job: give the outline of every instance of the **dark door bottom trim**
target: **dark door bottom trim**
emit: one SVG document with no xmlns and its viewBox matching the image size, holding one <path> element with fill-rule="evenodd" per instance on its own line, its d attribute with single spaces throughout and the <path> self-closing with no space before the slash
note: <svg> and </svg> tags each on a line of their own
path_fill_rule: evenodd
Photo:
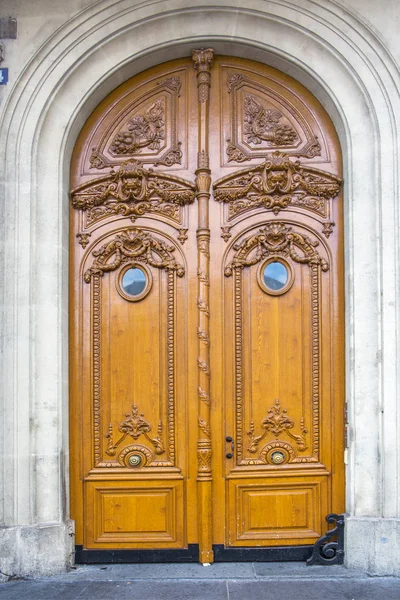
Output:
<svg viewBox="0 0 400 600">
<path fill-rule="evenodd" d="M 80 564 L 113 563 L 181 563 L 199 562 L 199 549 L 197 544 L 189 544 L 187 549 L 160 549 L 128 550 L 85 549 L 81 546 L 75 546 L 75 563 Z"/>
<path fill-rule="evenodd" d="M 79 545 L 75 546 L 75 563 L 80 564 L 156 563 L 190 563 L 199 561 L 199 549 L 197 544 L 189 544 L 187 549 L 122 550 L 86 549 Z M 305 561 L 311 556 L 313 546 L 293 546 L 262 548 L 251 547 L 243 548 L 227 548 L 222 545 L 213 545 L 214 557 L 215 562 L 266 562 Z"/>
<path fill-rule="evenodd" d="M 222 545 L 213 545 L 214 557 L 214 562 L 283 562 L 306 561 L 312 554 L 313 546 L 290 546 L 262 548 L 256 547 L 225 547 Z"/>
</svg>

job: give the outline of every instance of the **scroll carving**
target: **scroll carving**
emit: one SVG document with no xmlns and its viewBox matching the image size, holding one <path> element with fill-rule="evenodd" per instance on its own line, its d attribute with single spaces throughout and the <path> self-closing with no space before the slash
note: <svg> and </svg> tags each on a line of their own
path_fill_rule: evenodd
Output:
<svg viewBox="0 0 400 600">
<path fill-rule="evenodd" d="M 122 442 L 129 436 L 136 440 L 142 435 L 154 446 L 156 454 L 163 454 L 165 450 L 162 440 L 162 422 L 160 421 L 158 425 L 157 436 L 153 438 L 148 435 L 152 431 L 152 427 L 148 421 L 144 418 L 144 413 L 139 413 L 139 409 L 137 405 L 133 403 L 131 413 L 125 413 L 126 419 L 121 422 L 118 426 L 118 430 L 122 435 L 115 443 L 114 441 L 113 426 L 111 422 L 106 436 L 108 440 L 108 446 L 106 452 L 109 456 L 115 456 L 117 449 Z"/>
<path fill-rule="evenodd" d="M 153 267 L 175 272 L 181 278 L 184 274 L 184 267 L 177 263 L 173 255 L 175 248 L 156 238 L 150 234 L 137 228 L 131 228 L 123 231 L 119 234 L 111 241 L 92 253 L 95 259 L 92 265 L 84 274 L 84 279 L 88 284 L 93 276 L 103 276 L 105 272 L 113 271 L 124 264 L 129 264 L 134 265 L 137 261 L 146 263 Z"/>
<path fill-rule="evenodd" d="M 86 223 L 87 227 L 105 218 L 115 215 L 121 215 L 133 218 L 149 213 L 157 213 L 180 222 L 180 207 L 194 202 L 195 196 L 195 189 L 193 184 L 179 178 L 155 172 L 151 169 L 146 170 L 140 161 L 128 161 L 123 163 L 118 171 L 111 171 L 109 176 L 96 179 L 83 185 L 71 192 L 72 207 L 84 211 L 86 216 Z"/>
<path fill-rule="evenodd" d="M 164 156 L 154 163 L 156 167 L 157 166 L 164 165 L 169 167 L 177 163 L 181 164 L 182 155 L 181 146 L 181 141 L 179 143 L 168 151 Z"/>
<path fill-rule="evenodd" d="M 261 164 L 224 178 L 216 182 L 213 187 L 215 200 L 228 205 L 228 221 L 252 209 L 261 207 L 272 212 L 276 215 L 282 210 L 292 206 L 312 211 L 323 218 L 329 217 L 329 202 L 339 194 L 341 181 L 335 176 L 313 168 L 301 166 L 299 161 L 293 161 L 285 154 L 279 151 L 275 151 Z M 324 225 L 324 231 L 328 237 L 334 224 L 330 221 Z"/>
<path fill-rule="evenodd" d="M 225 267 L 225 277 L 234 276 L 234 301 L 235 387 L 236 441 L 237 461 L 239 465 L 265 464 L 271 462 L 269 452 L 276 451 L 277 445 L 261 449 L 259 458 L 245 458 L 244 453 L 244 408 L 243 385 L 244 380 L 243 349 L 243 269 L 255 265 L 268 256 L 283 256 L 301 264 L 308 265 L 311 273 L 311 352 L 310 360 L 311 368 L 311 456 L 296 456 L 289 446 L 282 447 L 283 442 L 279 441 L 279 446 L 282 453 L 281 459 L 285 462 L 304 463 L 319 461 L 319 415 L 320 379 L 320 272 L 329 270 L 329 264 L 317 251 L 318 242 L 312 240 L 307 236 L 294 231 L 292 227 L 282 222 L 272 222 L 259 229 L 257 233 L 232 246 L 235 251 L 232 261 Z M 264 430 L 261 435 L 255 435 L 255 427 L 253 421 L 247 434 L 250 438 L 249 452 L 254 454 L 263 438 L 270 432 L 278 438 L 283 431 L 296 441 L 297 451 L 304 452 L 307 447 L 305 436 L 307 432 L 302 418 L 300 422 L 300 433 L 293 433 L 294 422 L 276 400 L 261 424 Z"/>
<path fill-rule="evenodd" d="M 281 222 L 272 222 L 261 228 L 257 234 L 249 237 L 239 244 L 233 246 L 236 252 L 232 261 L 225 269 L 225 276 L 231 276 L 234 269 L 241 269 L 246 266 L 255 265 L 264 258 L 270 255 L 282 255 L 290 258 L 297 263 L 312 265 L 319 265 L 323 271 L 327 271 L 329 266 L 326 260 L 320 256 L 316 250 L 319 242 L 313 241 L 307 236 L 292 231 L 292 227 L 288 226 Z M 302 254 L 299 253 L 297 249 L 301 250 Z"/>
<path fill-rule="evenodd" d="M 261 426 L 264 431 L 261 435 L 255 436 L 255 426 L 254 421 L 251 421 L 248 433 L 250 440 L 250 445 L 247 450 L 251 453 L 255 453 L 260 443 L 266 436 L 270 432 L 278 439 L 281 433 L 284 432 L 295 441 L 299 451 L 304 451 L 307 449 L 306 438 L 307 430 L 304 425 L 304 418 L 301 418 L 300 425 L 301 434 L 294 434 L 291 430 L 295 424 L 292 418 L 288 417 L 287 410 L 281 407 L 279 399 L 275 399 L 274 405 L 270 407 L 265 418 L 261 421 Z"/>
<path fill-rule="evenodd" d="M 266 141 L 272 146 L 283 146 L 290 145 L 299 138 L 292 126 L 281 124 L 280 121 L 284 116 L 279 110 L 273 109 L 266 109 L 253 95 L 247 94 L 244 98 L 244 124 L 245 138 L 247 142 L 260 145 L 262 141 Z"/>
<path fill-rule="evenodd" d="M 231 161 L 240 162 L 245 162 L 251 160 L 251 157 L 249 156 L 228 139 L 228 141 L 227 139 L 228 144 L 226 152 L 228 157 L 228 162 L 233 162 Z"/>
</svg>

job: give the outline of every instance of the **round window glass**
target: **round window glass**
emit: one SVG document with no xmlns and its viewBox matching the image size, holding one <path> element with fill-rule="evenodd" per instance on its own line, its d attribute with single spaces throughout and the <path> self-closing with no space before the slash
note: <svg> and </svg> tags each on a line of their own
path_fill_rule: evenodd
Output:
<svg viewBox="0 0 400 600">
<path fill-rule="evenodd" d="M 267 264 L 264 269 L 263 274 L 263 279 L 266 287 L 272 291 L 278 291 L 285 287 L 287 283 L 289 278 L 289 274 L 287 269 L 283 263 L 276 261 Z"/>
<path fill-rule="evenodd" d="M 122 278 L 121 284 L 123 291 L 128 295 L 133 296 L 139 296 L 145 289 L 147 282 L 147 275 L 142 269 L 138 268 L 129 268 L 124 274 Z"/>
</svg>

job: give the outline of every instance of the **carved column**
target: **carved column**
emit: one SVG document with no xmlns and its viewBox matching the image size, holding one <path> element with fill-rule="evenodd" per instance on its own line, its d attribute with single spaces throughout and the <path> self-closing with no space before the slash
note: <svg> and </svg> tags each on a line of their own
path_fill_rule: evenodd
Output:
<svg viewBox="0 0 400 600">
<path fill-rule="evenodd" d="M 192 51 L 194 67 L 197 71 L 198 91 L 198 163 L 196 173 L 196 179 L 198 206 L 198 227 L 197 231 L 198 257 L 198 293 L 197 297 L 198 317 L 198 436 L 197 448 L 198 468 L 198 517 L 199 539 L 199 558 L 201 563 L 208 563 L 213 562 L 212 540 L 212 481 L 211 464 L 212 450 L 210 424 L 210 366 L 209 355 L 210 351 L 209 332 L 209 272 L 210 250 L 209 209 L 211 179 L 209 165 L 209 95 L 211 83 L 211 76 L 210 71 L 213 61 L 213 49 L 201 49 Z"/>
</svg>

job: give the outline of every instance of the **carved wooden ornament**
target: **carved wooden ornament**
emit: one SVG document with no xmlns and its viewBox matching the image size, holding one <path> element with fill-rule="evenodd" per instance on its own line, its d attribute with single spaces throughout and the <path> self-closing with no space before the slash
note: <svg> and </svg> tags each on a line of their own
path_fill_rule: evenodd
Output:
<svg viewBox="0 0 400 600">
<path fill-rule="evenodd" d="M 223 178 L 216 182 L 213 187 L 214 195 L 216 200 L 228 206 L 227 220 L 231 221 L 246 212 L 256 208 L 263 208 L 276 214 L 289 207 L 299 207 L 326 219 L 329 215 L 329 201 L 337 196 L 340 190 L 341 180 L 334 175 L 306 166 L 301 166 L 299 161 L 292 160 L 283 153 L 276 151 L 266 157 L 265 161 L 258 166 L 244 170 Z M 324 232 L 328 238 L 334 224 L 330 223 L 330 227 L 324 226 Z"/>
<path fill-rule="evenodd" d="M 195 190 L 194 185 L 180 178 L 161 173 L 157 173 L 152 169 L 145 169 L 142 163 L 135 161 L 127 161 L 121 165 L 118 171 L 113 171 L 108 175 L 91 181 L 77 188 L 71 192 L 72 207 L 78 210 L 84 211 L 86 218 L 86 228 L 104 219 L 117 215 L 128 216 L 134 218 L 147 214 L 155 213 L 180 223 L 182 219 L 181 214 L 181 207 L 194 202 L 195 196 Z"/>
</svg>

